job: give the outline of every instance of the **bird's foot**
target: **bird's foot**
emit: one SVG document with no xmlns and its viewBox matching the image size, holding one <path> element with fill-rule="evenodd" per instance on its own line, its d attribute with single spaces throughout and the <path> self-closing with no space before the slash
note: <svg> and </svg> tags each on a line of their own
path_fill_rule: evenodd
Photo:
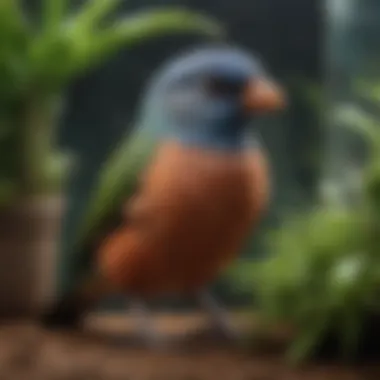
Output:
<svg viewBox="0 0 380 380">
<path fill-rule="evenodd" d="M 180 341 L 176 337 L 162 333 L 154 325 L 153 317 L 151 312 L 146 305 L 146 303 L 135 299 L 132 305 L 132 310 L 135 314 L 137 325 L 136 334 L 136 338 L 139 344 L 150 350 L 161 352 L 177 352 L 180 347 L 179 345 Z"/>
<path fill-rule="evenodd" d="M 223 309 L 209 293 L 204 292 L 199 295 L 199 301 L 201 305 L 206 311 L 209 315 L 211 320 L 212 325 L 209 331 L 212 339 L 219 341 L 231 343 L 235 345 L 240 345 L 244 338 L 242 332 L 233 324 L 231 319 L 228 314 L 227 310 Z"/>
</svg>

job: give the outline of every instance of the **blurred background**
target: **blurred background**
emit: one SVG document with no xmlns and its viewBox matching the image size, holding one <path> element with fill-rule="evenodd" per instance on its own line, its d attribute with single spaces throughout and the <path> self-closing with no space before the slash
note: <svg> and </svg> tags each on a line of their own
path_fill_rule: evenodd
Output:
<svg viewBox="0 0 380 380">
<path fill-rule="evenodd" d="M 378 352 L 376 334 L 380 334 L 379 304 L 380 266 L 378 251 L 380 199 L 379 60 L 380 5 L 377 0 L 254 0 L 121 1 L 113 10 L 110 1 L 62 1 L 24 0 L 21 6 L 28 20 L 28 29 L 14 1 L 5 1 L 0 7 L 0 73 L 2 80 L 0 91 L 0 203 L 0 314 L 9 317 L 32 315 L 56 290 L 69 285 L 73 275 L 70 251 L 102 164 L 131 127 L 147 80 L 162 63 L 183 49 L 209 40 L 219 22 L 226 30 L 230 40 L 260 55 L 270 71 L 288 91 L 291 105 L 283 114 L 262 119 L 261 136 L 271 159 L 275 186 L 270 212 L 245 247 L 241 260 L 215 284 L 215 294 L 232 309 L 241 307 L 267 323 L 251 330 L 255 347 L 266 347 L 278 325 L 290 326 L 292 331 L 285 344 L 286 358 L 293 362 L 322 357 L 366 357 Z M 129 29 L 117 23 L 125 17 L 148 9 L 163 7 L 163 15 L 152 14 Z M 157 305 L 171 311 L 192 306 L 184 301 Z M 103 310 L 120 310 L 124 305 L 118 298 L 103 305 Z M 99 20 L 106 25 L 106 32 L 98 34 L 90 27 Z M 65 30 L 65 15 L 83 11 Z M 170 9 L 179 6 L 186 8 L 185 14 Z"/>
</svg>

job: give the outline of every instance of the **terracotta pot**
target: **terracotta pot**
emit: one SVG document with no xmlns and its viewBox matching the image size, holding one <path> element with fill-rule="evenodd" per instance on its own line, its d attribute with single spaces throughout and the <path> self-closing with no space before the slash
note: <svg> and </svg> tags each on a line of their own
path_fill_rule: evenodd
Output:
<svg viewBox="0 0 380 380">
<path fill-rule="evenodd" d="M 0 318 L 7 318 L 30 317 L 38 314 L 54 294 L 57 270 L 57 255 L 58 241 L 63 210 L 63 197 L 58 197 L 23 200 L 10 207 L 0 210 Z"/>
</svg>

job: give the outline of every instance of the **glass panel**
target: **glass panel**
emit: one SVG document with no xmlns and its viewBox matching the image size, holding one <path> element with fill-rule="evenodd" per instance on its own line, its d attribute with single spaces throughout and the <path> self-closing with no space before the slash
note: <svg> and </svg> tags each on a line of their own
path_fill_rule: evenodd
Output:
<svg viewBox="0 0 380 380">
<path fill-rule="evenodd" d="M 366 149 L 363 140 L 355 133 L 346 128 L 339 127 L 352 122 L 359 116 L 357 111 L 364 111 L 370 114 L 376 113 L 377 107 L 367 100 L 379 78 L 380 70 L 379 64 L 380 52 L 379 39 L 380 25 L 378 21 L 380 16 L 380 3 L 375 0 L 326 0 L 327 32 L 326 64 L 325 105 L 327 111 L 324 118 L 327 129 L 327 150 L 324 174 L 323 188 L 332 195 L 335 187 L 335 194 L 343 199 L 342 194 L 354 183 L 359 181 L 360 175 L 360 168 L 364 162 Z"/>
</svg>

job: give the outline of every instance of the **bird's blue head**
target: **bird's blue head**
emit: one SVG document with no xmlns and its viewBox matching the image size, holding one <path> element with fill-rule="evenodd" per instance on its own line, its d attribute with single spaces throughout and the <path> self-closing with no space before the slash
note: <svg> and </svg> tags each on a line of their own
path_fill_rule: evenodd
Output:
<svg viewBox="0 0 380 380">
<path fill-rule="evenodd" d="M 248 53 L 237 48 L 225 46 L 200 48 L 186 53 L 171 61 L 160 70 L 153 79 L 147 92 L 148 96 L 143 113 L 148 115 L 148 123 L 155 125 L 166 138 L 179 140 L 183 144 L 219 149 L 240 149 L 244 144 L 247 128 L 251 119 L 263 113 L 277 110 L 284 106 L 284 95 L 277 85 L 269 79 L 259 61 Z"/>
</svg>

